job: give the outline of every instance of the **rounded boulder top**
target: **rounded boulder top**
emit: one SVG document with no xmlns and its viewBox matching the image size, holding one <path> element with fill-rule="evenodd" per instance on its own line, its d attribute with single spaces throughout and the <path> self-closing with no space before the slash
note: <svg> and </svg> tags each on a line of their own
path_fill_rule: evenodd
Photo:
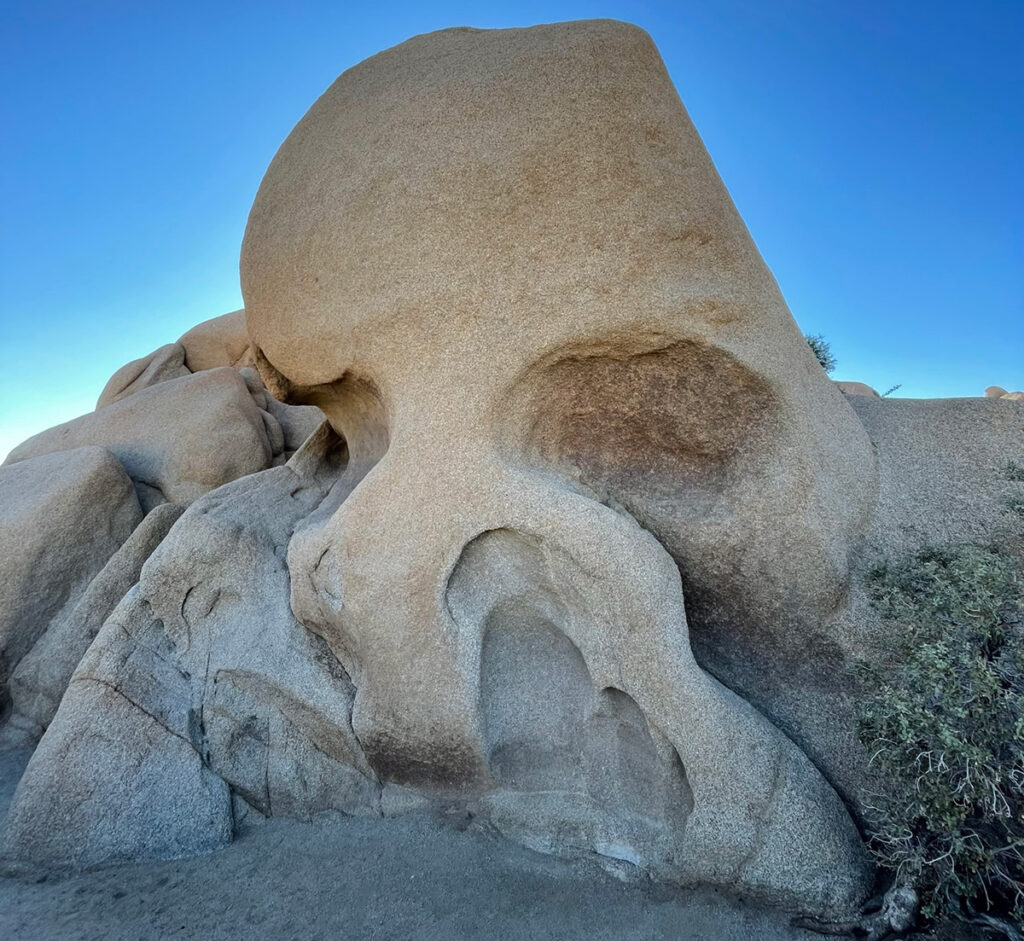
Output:
<svg viewBox="0 0 1024 941">
<path fill-rule="evenodd" d="M 738 331 L 751 356 L 784 361 L 803 341 L 679 98 L 652 39 L 640 28 L 607 19 L 502 30 L 451 29 L 415 37 L 346 70 L 316 102 L 280 148 L 262 183 L 248 221 L 240 263 L 250 337 L 274 367 L 300 387 L 333 381 L 353 367 L 373 375 L 381 363 L 390 371 L 474 368 L 497 348 L 506 352 L 497 370 L 510 376 L 535 351 L 596 332 L 673 329 L 683 319 L 696 331 Z"/>
</svg>

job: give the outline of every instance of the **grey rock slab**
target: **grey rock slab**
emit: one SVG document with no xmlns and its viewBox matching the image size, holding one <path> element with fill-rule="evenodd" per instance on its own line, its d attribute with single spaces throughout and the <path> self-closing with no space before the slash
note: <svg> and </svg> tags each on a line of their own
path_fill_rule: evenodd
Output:
<svg viewBox="0 0 1024 941">
<path fill-rule="evenodd" d="M 190 711 L 189 678 L 174 661 L 172 645 L 134 588 L 109 618 L 75 672 L 53 720 L 32 757 L 14 795 L 4 827 L 0 857 L 7 865 L 79 868 L 128 859 L 173 858 L 207 851 L 230 841 L 233 828 L 230 793 L 226 784 L 207 767 L 192 740 L 194 719 Z"/>
<path fill-rule="evenodd" d="M 47 630 L 20 663 L 11 677 L 12 714 L 0 734 L 0 747 L 7 743 L 35 744 L 51 721 L 74 671 L 103 624 L 121 600 L 138 580 L 143 564 L 185 509 L 180 504 L 164 504 L 151 511 L 96 576 L 78 602 L 71 608 L 52 620 Z"/>
<path fill-rule="evenodd" d="M 12 865 L 88 866 L 114 860 L 180 856 L 218 846 L 231 838 L 233 820 L 231 790 L 260 813 L 309 819 L 346 814 L 380 815 L 379 785 L 353 733 L 350 718 L 354 688 L 344 668 L 323 641 L 303 628 L 291 615 L 284 548 L 297 521 L 313 510 L 328 492 L 335 476 L 327 452 L 341 444 L 326 427 L 308 444 L 318 457 L 300 454 L 292 464 L 235 481 L 197 501 L 178 520 L 142 567 L 141 577 L 108 618 L 78 666 L 18 790 L 7 823 L 3 853 Z"/>
<path fill-rule="evenodd" d="M 84 447 L 45 455 L 11 465 L 0 466 L 0 706 L 8 699 L 7 684 L 10 674 L 62 610 L 75 604 L 83 592 L 142 519 L 142 511 L 131 481 L 114 455 L 101 447 Z"/>
<path fill-rule="evenodd" d="M 875 399 L 859 396 L 849 399 L 877 450 L 879 466 L 879 502 L 867 540 L 868 551 L 883 558 L 897 556 L 929 544 L 985 542 L 1005 531 L 1012 521 L 1006 510 L 1006 499 L 1018 493 L 1020 485 L 1006 479 L 1006 466 L 1011 460 L 1024 466 L 1024 408 L 1016 401 L 988 398 L 932 399 Z"/>
</svg>

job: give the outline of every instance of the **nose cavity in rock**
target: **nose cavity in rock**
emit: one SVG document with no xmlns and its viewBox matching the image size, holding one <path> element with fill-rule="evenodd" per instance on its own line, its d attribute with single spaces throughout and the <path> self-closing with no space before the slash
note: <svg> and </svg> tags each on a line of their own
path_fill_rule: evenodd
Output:
<svg viewBox="0 0 1024 941">
<path fill-rule="evenodd" d="M 652 731 L 636 701 L 619 689 L 597 685 L 580 650 L 566 634 L 570 619 L 578 615 L 552 582 L 539 540 L 509 530 L 485 532 L 466 547 L 449 584 L 446 602 L 460 630 L 480 632 L 479 700 L 484 742 L 496 789 L 484 800 L 492 817 L 506 831 L 535 848 L 546 851 L 597 853 L 606 859 L 657 868 L 678 854 L 693 798 L 679 755 L 656 728 Z"/>
<path fill-rule="evenodd" d="M 444 603 L 456 634 L 474 656 L 476 671 L 462 680 L 475 683 L 482 750 L 492 781 L 479 800 L 493 823 L 505 834 L 538 850 L 589 855 L 638 866 L 674 881 L 743 885 L 752 891 L 826 907 L 857 896 L 865 887 L 863 857 L 856 831 L 836 795 L 799 750 L 760 715 L 702 671 L 691 656 L 677 568 L 661 546 L 630 517 L 541 478 L 510 472 L 523 503 L 503 528 L 483 532 L 465 546 L 448 581 Z M 828 882 L 815 873 L 825 855 L 839 876 Z M 798 834 L 782 822 L 802 818 Z"/>
</svg>

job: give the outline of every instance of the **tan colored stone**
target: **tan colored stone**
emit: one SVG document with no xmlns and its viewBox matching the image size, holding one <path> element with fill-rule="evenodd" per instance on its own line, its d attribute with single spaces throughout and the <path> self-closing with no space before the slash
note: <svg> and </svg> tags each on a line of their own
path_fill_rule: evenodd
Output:
<svg viewBox="0 0 1024 941">
<path fill-rule="evenodd" d="M 326 639 L 357 681 L 352 723 L 377 773 L 387 781 L 414 788 L 495 788 L 489 802 L 503 829 L 524 839 L 559 842 L 596 851 L 602 824 L 655 870 L 669 857 L 682 860 L 687 878 L 730 881 L 814 907 L 849 904 L 862 886 L 862 858 L 810 771 L 760 717 L 705 680 L 682 636 L 681 569 L 694 645 L 719 676 L 759 699 L 806 658 L 807 639 L 844 602 L 850 552 L 870 514 L 875 494 L 874 458 L 864 430 L 807 347 L 691 125 L 649 37 L 636 28 L 606 21 L 502 31 L 452 30 L 415 38 L 348 71 L 319 99 L 279 150 L 261 186 L 246 229 L 241 268 L 248 328 L 267 387 L 290 402 L 318 405 L 347 442 L 351 463 L 330 501 L 291 540 L 292 603 L 302 622 Z M 533 702 L 574 710 L 582 731 L 593 716 L 660 729 L 682 761 L 695 803 L 685 848 L 670 847 L 674 811 L 656 801 L 662 829 L 641 836 L 627 810 L 596 819 L 584 786 L 586 753 L 558 761 L 561 723 L 535 723 L 536 742 L 511 778 L 501 778 L 502 751 L 519 745 L 491 732 L 486 708 L 513 708 L 501 692 L 514 673 Z M 777 760 L 795 775 L 777 794 L 779 831 L 760 833 L 760 860 L 742 875 L 729 860 L 750 850 L 759 784 Z M 579 683 L 548 686 L 542 663 L 520 655 L 535 634 L 561 653 Z M 558 790 L 557 779 L 571 796 L 550 807 L 543 834 L 528 833 L 522 792 Z M 536 609 L 500 589 L 519 570 L 538 579 Z M 761 755 L 743 772 L 720 750 L 724 742 Z M 628 770 L 630 759 L 604 752 L 607 761 Z M 827 887 L 811 873 L 843 873 Z"/>
<path fill-rule="evenodd" d="M 841 799 L 798 746 L 747 700 L 770 705 L 777 685 L 821 682 L 801 666 L 847 600 L 849 559 L 875 508 L 877 472 L 870 440 L 843 395 L 829 383 L 782 300 L 685 113 L 650 39 L 634 26 L 596 21 L 505 31 L 451 30 L 415 38 L 344 73 L 301 121 L 271 164 L 250 216 L 241 261 L 246 310 L 199 326 L 180 340 L 193 376 L 159 382 L 22 448 L 60 448 L 76 437 L 105 438 L 137 479 L 165 494 L 186 479 L 168 435 L 207 465 L 260 452 L 230 472 L 283 457 L 289 442 L 242 350 L 247 319 L 256 363 L 269 389 L 293 404 L 318 406 L 329 418 L 289 461 L 200 497 L 156 550 L 81 662 L 14 800 L 4 850 L 15 860 L 86 863 L 199 851 L 230 838 L 230 790 L 263 814 L 386 813 L 427 803 L 471 802 L 500 831 L 537 849 L 640 868 L 674 883 L 723 885 L 808 911 L 846 913 L 872 884 L 865 850 Z M 261 428 L 262 451 L 244 435 Z"/>
<path fill-rule="evenodd" d="M 185 364 L 193 372 L 225 366 L 240 367 L 251 363 L 250 343 L 246 328 L 245 310 L 238 310 L 200 323 L 185 333 L 177 342 L 185 349 Z"/>
<path fill-rule="evenodd" d="M 999 397 L 1004 400 L 1019 401 L 1024 400 L 1024 392 L 1020 391 L 1016 391 L 1014 392 L 1005 394 Z"/>
<path fill-rule="evenodd" d="M 202 365 L 203 369 L 214 369 L 226 364 L 237 368 L 257 405 L 268 413 L 272 420 L 265 423 L 275 457 L 283 461 L 295 451 L 324 420 L 324 414 L 315 406 L 287 405 L 265 394 L 265 387 L 257 372 L 252 366 L 252 356 L 248 352 L 234 363 L 227 362 L 238 345 L 227 328 L 237 327 L 240 312 L 200 324 L 186 334 L 193 351 L 193 362 Z M 185 364 L 185 346 L 178 342 L 163 346 L 147 356 L 127 364 L 116 372 L 107 383 L 97 403 L 98 409 L 162 382 L 191 375 L 192 371 Z"/>
<path fill-rule="evenodd" d="M 998 386 L 990 386 L 985 389 L 984 395 L 988 398 L 1000 398 L 1008 393 L 1006 392 L 1008 391 Z"/>
</svg>

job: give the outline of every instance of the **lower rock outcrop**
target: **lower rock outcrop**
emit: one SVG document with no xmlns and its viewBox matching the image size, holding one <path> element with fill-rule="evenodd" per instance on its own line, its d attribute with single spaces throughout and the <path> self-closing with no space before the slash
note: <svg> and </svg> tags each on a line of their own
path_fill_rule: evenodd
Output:
<svg viewBox="0 0 1024 941">
<path fill-rule="evenodd" d="M 12 673 L 62 611 L 72 608 L 113 554 L 130 535 L 143 516 L 132 482 L 116 458 L 101 447 L 83 447 L 36 457 L 11 466 L 0 466 L 0 557 L 3 563 L 3 576 L 0 580 L 0 716 L 7 714 L 10 697 L 8 682 Z"/>
</svg>

